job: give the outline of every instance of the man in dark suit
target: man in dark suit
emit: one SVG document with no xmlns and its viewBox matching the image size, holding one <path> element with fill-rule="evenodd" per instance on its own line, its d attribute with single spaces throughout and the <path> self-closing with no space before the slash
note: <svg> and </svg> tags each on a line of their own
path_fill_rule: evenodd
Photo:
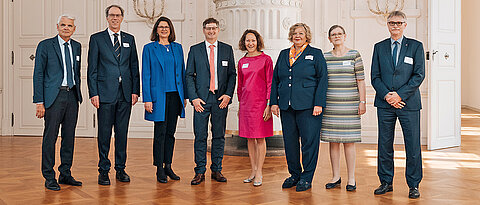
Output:
<svg viewBox="0 0 480 205">
<path fill-rule="evenodd" d="M 425 75 L 424 51 L 422 43 L 416 40 L 404 37 L 403 32 L 406 27 L 406 16 L 403 12 L 397 11 L 390 13 L 387 19 L 387 24 L 391 37 L 376 44 L 374 48 L 371 70 L 371 81 L 373 86 L 376 91 L 376 95 L 374 104 L 377 108 L 378 122 L 378 167 L 377 171 L 381 184 L 374 192 L 376 194 L 383 194 L 393 191 L 392 185 L 394 173 L 394 152 L 393 145 L 396 120 L 399 119 L 403 131 L 406 156 L 406 178 L 409 188 L 409 198 L 417 198 L 421 195 L 417 189 L 422 178 L 422 163 L 420 139 L 420 122 L 421 98 L 419 87 L 424 79 Z"/>
<path fill-rule="evenodd" d="M 206 157 L 208 130 L 208 123 L 209 117 L 211 122 L 212 141 L 211 150 L 211 177 L 217 181 L 226 183 L 227 179 L 221 174 L 224 150 L 226 121 L 228 106 L 232 99 L 236 81 L 236 74 L 233 50 L 230 45 L 217 41 L 219 28 L 218 29 L 219 21 L 213 18 L 208 18 L 203 23 L 203 32 L 207 41 L 191 46 L 188 56 L 186 72 L 186 80 L 188 97 L 195 108 L 194 117 L 194 128 L 195 140 L 194 144 L 195 160 L 196 165 L 195 169 L 195 175 L 190 184 L 197 185 L 204 181 L 206 169 Z"/>
<path fill-rule="evenodd" d="M 135 105 L 138 99 L 140 90 L 138 60 L 135 40 L 133 36 L 120 30 L 120 26 L 124 15 L 124 11 L 119 5 L 110 5 L 105 11 L 107 21 L 109 26 L 106 30 L 93 34 L 90 38 L 88 56 L 88 85 L 91 102 L 97 110 L 98 118 L 98 142 L 99 158 L 98 169 L 99 173 L 98 182 L 101 185 L 110 185 L 109 172 L 111 164 L 108 157 L 112 132 L 112 127 L 114 127 L 115 137 L 115 161 L 116 179 L 122 182 L 130 182 L 130 178 L 125 171 L 127 139 L 128 129 L 132 106 Z"/>
<path fill-rule="evenodd" d="M 81 103 L 82 99 L 80 85 L 80 69 L 81 47 L 80 43 L 71 38 L 76 28 L 74 24 L 75 18 L 68 15 L 61 15 L 58 20 L 57 25 L 58 35 L 52 38 L 41 41 L 37 46 L 34 70 L 33 81 L 34 90 L 33 101 L 36 105 L 36 115 L 39 119 L 44 117 L 45 125 L 42 144 L 42 173 L 45 179 L 45 188 L 57 191 L 61 188 L 58 183 L 76 186 L 81 186 L 82 182 L 76 180 L 71 175 L 71 169 L 73 158 L 75 131 L 77 122 L 79 102 Z M 60 152 L 61 164 L 58 168 L 60 174 L 58 182 L 55 178 L 55 172 L 53 169 L 55 162 L 55 147 L 60 125 L 62 125 L 61 136 L 61 147 Z"/>
</svg>

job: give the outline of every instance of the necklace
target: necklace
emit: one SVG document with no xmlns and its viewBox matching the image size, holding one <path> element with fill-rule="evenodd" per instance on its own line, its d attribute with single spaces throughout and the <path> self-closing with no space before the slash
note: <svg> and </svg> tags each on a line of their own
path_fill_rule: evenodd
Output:
<svg viewBox="0 0 480 205">
<path fill-rule="evenodd" d="M 169 46 L 171 44 L 167 45 L 166 45 L 160 44 L 166 48 L 167 52 L 169 52 Z"/>
</svg>

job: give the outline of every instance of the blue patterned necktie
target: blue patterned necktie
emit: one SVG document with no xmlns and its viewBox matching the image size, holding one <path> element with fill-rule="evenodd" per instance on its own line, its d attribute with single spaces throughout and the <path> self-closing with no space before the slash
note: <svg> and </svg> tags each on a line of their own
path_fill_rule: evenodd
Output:
<svg viewBox="0 0 480 205">
<path fill-rule="evenodd" d="M 118 61 L 120 58 L 120 43 L 118 38 L 119 34 L 117 33 L 112 34 L 114 35 L 114 47 L 115 55 Z"/>
<path fill-rule="evenodd" d="M 71 59 L 69 46 L 68 42 L 65 42 L 64 45 L 65 58 L 65 62 L 67 74 L 67 84 L 69 88 L 72 88 L 74 85 L 73 78 L 72 67 L 73 69 Z"/>
<path fill-rule="evenodd" d="M 394 66 L 398 65 L 397 64 L 397 54 L 398 46 L 399 42 L 397 41 L 394 42 L 393 54 L 392 54 Z"/>
</svg>

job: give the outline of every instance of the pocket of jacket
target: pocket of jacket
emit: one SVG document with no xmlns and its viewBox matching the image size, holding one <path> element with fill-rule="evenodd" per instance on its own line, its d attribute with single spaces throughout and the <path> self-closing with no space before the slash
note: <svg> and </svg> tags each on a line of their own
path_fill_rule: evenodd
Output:
<svg viewBox="0 0 480 205">
<path fill-rule="evenodd" d="M 304 82 L 303 85 L 303 87 L 315 87 L 317 85 L 316 82 Z"/>
</svg>

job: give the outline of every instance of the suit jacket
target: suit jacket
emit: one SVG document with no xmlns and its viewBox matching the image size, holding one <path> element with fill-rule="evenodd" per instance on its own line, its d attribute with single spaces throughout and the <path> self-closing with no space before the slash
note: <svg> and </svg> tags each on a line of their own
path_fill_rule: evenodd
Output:
<svg viewBox="0 0 480 205">
<path fill-rule="evenodd" d="M 197 98 L 199 98 L 206 102 L 208 96 L 210 81 L 210 68 L 209 61 L 207 54 L 205 42 L 201 42 L 201 43 L 191 46 L 188 56 L 186 71 L 186 80 L 188 93 L 188 97 L 191 101 Z M 236 81 L 236 72 L 233 51 L 232 47 L 229 45 L 219 41 L 218 44 L 217 68 L 218 84 L 217 92 L 221 95 L 225 94 L 233 98 Z M 229 103 L 233 102 L 231 99 Z"/>
<path fill-rule="evenodd" d="M 142 78 L 143 100 L 145 102 L 153 102 L 153 112 L 151 113 L 145 111 L 145 119 L 151 121 L 165 121 L 166 108 L 165 75 L 164 68 L 165 70 L 165 61 L 164 57 L 157 48 L 161 46 L 157 41 L 146 44 L 143 49 L 142 62 Z M 177 85 L 176 87 L 180 97 L 182 105 L 181 114 L 180 113 L 181 118 L 185 118 L 185 112 L 183 103 L 186 97 L 185 70 L 185 65 L 182 45 L 178 43 L 172 42 L 171 44 L 171 52 L 173 52 L 175 65 L 174 65 L 176 77 L 175 81 Z"/>
<path fill-rule="evenodd" d="M 381 108 L 389 108 L 393 107 L 383 98 L 390 92 L 395 90 L 398 94 L 406 104 L 403 110 L 419 110 L 422 108 L 419 87 L 423 81 L 425 76 L 425 65 L 423 44 L 416 40 L 404 37 L 397 62 L 397 66 L 394 66 L 391 51 L 391 42 L 389 38 L 375 44 L 371 68 L 371 81 L 372 85 L 376 91 L 374 106 Z"/>
<path fill-rule="evenodd" d="M 290 67 L 289 56 L 290 48 L 282 50 L 277 60 L 274 71 L 272 82 L 271 90 L 270 105 L 278 105 L 280 109 L 285 110 L 290 106 L 295 110 L 303 110 L 312 108 L 315 106 L 325 107 L 326 103 L 326 93 L 328 85 L 328 79 L 326 61 L 321 50 L 308 45 L 303 52 L 294 63 Z"/>
<path fill-rule="evenodd" d="M 58 94 L 63 81 L 64 75 L 63 60 L 61 50 L 58 39 L 58 36 L 43 40 L 37 45 L 33 79 L 33 90 L 34 88 L 33 102 L 36 103 L 43 102 L 45 107 L 48 108 L 53 104 Z M 73 65 L 75 88 L 77 92 L 77 99 L 81 104 L 82 100 L 81 89 L 80 90 L 81 82 L 81 75 L 80 71 L 81 61 L 81 44 L 73 39 L 70 39 L 72 51 Z"/>
<path fill-rule="evenodd" d="M 134 37 L 131 35 L 122 31 L 120 34 L 121 36 L 121 52 L 119 61 L 115 56 L 113 45 L 108 32 L 106 28 L 106 30 L 91 35 L 89 43 L 88 57 L 87 78 L 90 98 L 98 95 L 101 103 L 111 103 L 116 101 L 119 86 L 119 76 L 122 80 L 121 85 L 126 102 L 131 102 L 131 95 L 134 94 L 140 95 L 140 82 L 137 51 Z"/>
</svg>

